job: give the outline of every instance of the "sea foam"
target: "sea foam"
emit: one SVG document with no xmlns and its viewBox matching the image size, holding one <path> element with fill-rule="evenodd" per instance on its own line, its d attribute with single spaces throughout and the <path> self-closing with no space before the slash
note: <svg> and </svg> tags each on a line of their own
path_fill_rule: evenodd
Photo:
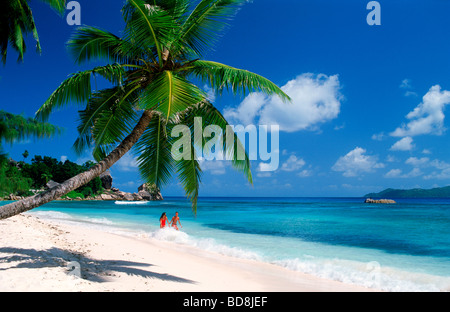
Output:
<svg viewBox="0 0 450 312">
<path fill-rule="evenodd" d="M 441 277 L 427 274 L 407 272 L 396 268 L 384 267 L 372 262 L 367 263 L 338 259 L 318 259 L 314 257 L 306 257 L 303 259 L 291 259 L 274 261 L 273 263 L 294 271 L 297 271 L 328 279 L 339 281 L 345 283 L 358 285 L 379 290 L 395 292 L 429 292 L 448 291 L 450 288 L 450 278 Z"/>
<path fill-rule="evenodd" d="M 197 238 L 190 235 L 182 231 L 178 231 L 172 228 L 163 228 L 165 229 L 160 229 L 153 232 L 148 236 L 163 241 L 167 241 L 185 245 L 197 248 L 203 250 L 216 253 L 227 256 L 238 258 L 256 260 L 262 261 L 262 257 L 257 253 L 240 248 L 236 247 L 232 247 L 224 244 L 218 243 L 215 239 L 211 238 Z"/>
</svg>

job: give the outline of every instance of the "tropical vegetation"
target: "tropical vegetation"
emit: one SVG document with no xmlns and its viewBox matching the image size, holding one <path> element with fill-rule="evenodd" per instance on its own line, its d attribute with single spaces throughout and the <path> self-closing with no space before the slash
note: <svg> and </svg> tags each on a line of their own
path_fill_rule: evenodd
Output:
<svg viewBox="0 0 450 312">
<path fill-rule="evenodd" d="M 42 51 L 38 33 L 33 16 L 32 11 L 29 5 L 30 0 L 2 0 L 0 3 L 0 51 L 2 64 L 5 64 L 7 58 L 8 46 L 12 47 L 19 55 L 18 61 L 23 61 L 25 53 L 27 49 L 25 39 L 28 34 L 32 34 L 36 42 L 36 51 L 40 53 Z M 46 3 L 52 8 L 61 15 L 64 15 L 66 0 L 42 0 L 40 1 Z"/>
<path fill-rule="evenodd" d="M 90 169 L 95 163 L 88 161 L 81 165 L 79 165 L 69 160 L 63 162 L 48 156 L 42 156 L 36 155 L 31 160 L 31 164 L 24 161 L 19 161 L 7 160 L 4 158 L 0 160 L 0 197 L 7 197 L 11 195 L 24 196 L 34 195 L 30 190 L 42 190 L 46 188 L 47 184 L 50 180 L 59 183 L 63 182 L 78 174 Z M 97 177 L 88 183 L 73 191 L 74 197 L 79 197 L 83 198 L 98 194 L 103 191 L 101 179 Z"/>
</svg>

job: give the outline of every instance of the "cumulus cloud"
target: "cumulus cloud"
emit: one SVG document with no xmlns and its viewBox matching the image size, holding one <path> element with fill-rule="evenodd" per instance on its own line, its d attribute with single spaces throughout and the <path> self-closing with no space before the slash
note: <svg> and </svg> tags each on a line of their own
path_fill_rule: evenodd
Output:
<svg viewBox="0 0 450 312">
<path fill-rule="evenodd" d="M 391 146 L 390 150 L 395 151 L 409 151 L 413 149 L 414 148 L 414 144 L 412 144 L 413 140 L 411 137 L 405 137 L 398 141 L 393 145 Z"/>
<path fill-rule="evenodd" d="M 387 173 L 385 175 L 386 178 L 412 178 L 417 177 L 423 175 L 423 172 L 418 168 L 413 168 L 409 173 L 403 174 L 401 169 L 393 169 L 391 170 Z"/>
<path fill-rule="evenodd" d="M 411 80 L 409 79 L 404 79 L 400 85 L 400 88 L 405 90 L 405 96 L 417 96 L 417 93 L 413 91 L 410 90 L 412 89 Z"/>
<path fill-rule="evenodd" d="M 344 156 L 340 157 L 337 161 L 332 168 L 332 171 L 343 172 L 343 176 L 348 177 L 355 177 L 363 173 L 367 173 L 372 172 L 376 169 L 380 168 L 384 168 L 384 164 L 378 162 L 378 157 L 376 156 L 366 155 L 367 150 L 357 147 Z"/>
<path fill-rule="evenodd" d="M 137 157 L 133 156 L 131 153 L 127 153 L 115 164 L 115 168 L 116 168 L 120 171 L 125 172 L 136 171 L 138 168 L 138 164 Z"/>
<path fill-rule="evenodd" d="M 200 159 L 199 164 L 203 172 L 209 172 L 213 175 L 222 175 L 226 173 L 226 162 L 222 160 L 201 160 Z"/>
<path fill-rule="evenodd" d="M 324 74 L 315 75 L 310 73 L 306 73 L 298 76 L 297 78 L 290 81 L 281 88 L 281 89 L 292 98 L 292 103 L 286 103 L 276 96 L 267 96 L 261 93 L 252 93 L 246 97 L 242 103 L 236 108 L 228 108 L 224 110 L 224 116 L 228 119 L 247 125 L 250 124 L 279 125 L 281 131 L 290 132 L 294 132 L 302 130 L 316 130 L 320 124 L 335 119 L 339 115 L 342 96 L 340 92 L 340 84 L 338 75 L 328 76 Z"/>
<path fill-rule="evenodd" d="M 444 114 L 444 109 L 447 104 L 450 104 L 450 91 L 441 91 L 441 86 L 437 85 L 431 88 L 423 98 L 423 101 L 412 111 L 405 117 L 410 120 L 407 124 L 404 124 L 391 133 L 391 136 L 398 137 L 410 137 L 420 135 L 429 134 L 440 135 L 445 131 L 444 124 L 445 115 Z"/>
<path fill-rule="evenodd" d="M 296 171 L 303 167 L 305 165 L 305 161 L 303 159 L 299 158 L 296 157 L 298 156 L 292 155 L 288 158 L 288 160 L 282 164 L 281 169 L 282 171 L 286 171 L 290 172 L 292 171 Z"/>
<path fill-rule="evenodd" d="M 433 159 L 433 160 L 428 157 L 409 157 L 405 162 L 405 164 L 411 166 L 412 168 L 409 172 L 403 173 L 402 169 L 393 169 L 388 172 L 383 176 L 386 178 L 415 178 L 421 176 L 426 180 L 437 179 L 450 179 L 450 163 L 437 159 Z"/>
</svg>

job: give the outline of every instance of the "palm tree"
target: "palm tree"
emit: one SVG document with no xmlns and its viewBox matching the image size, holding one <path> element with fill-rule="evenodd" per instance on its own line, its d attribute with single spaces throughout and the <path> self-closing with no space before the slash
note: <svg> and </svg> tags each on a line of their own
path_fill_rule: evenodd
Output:
<svg viewBox="0 0 450 312">
<path fill-rule="evenodd" d="M 32 118 L 26 117 L 19 115 L 14 114 L 0 110 L 0 147 L 1 145 L 1 140 L 11 144 L 15 142 L 23 140 L 30 137 L 41 138 L 49 138 L 57 134 L 61 134 L 62 129 L 46 122 L 40 122 Z M 28 157 L 28 151 L 27 154 Z"/>
<path fill-rule="evenodd" d="M 17 115 L 0 110 L 0 160 L 7 160 L 7 155 L 3 151 L 2 145 L 3 141 L 10 144 L 32 137 L 41 139 L 42 138 L 49 138 L 62 132 L 62 129 L 46 122 L 39 122 L 32 118 L 27 118 L 21 115 Z M 28 151 L 26 151 L 22 154 L 25 159 L 28 155 Z"/>
<path fill-rule="evenodd" d="M 26 51 L 25 36 L 31 32 L 36 42 L 36 48 L 37 52 L 41 53 L 41 47 L 38 34 L 32 13 L 32 11 L 28 4 L 29 0 L 2 0 L 0 3 L 0 47 L 1 59 L 4 65 L 6 61 L 8 44 L 19 53 L 18 61 L 23 61 L 24 55 Z M 40 0 L 48 5 L 52 8 L 57 11 L 60 15 L 64 15 L 66 0 Z"/>
<path fill-rule="evenodd" d="M 122 10 L 125 25 L 124 36 L 120 38 L 109 32 L 91 27 L 79 27 L 67 45 L 77 63 L 102 60 L 108 61 L 107 65 L 76 73 L 64 81 L 37 112 L 37 118 L 45 121 L 54 110 L 73 103 L 85 106 L 80 113 L 79 137 L 73 146 L 80 152 L 89 147 L 93 148 L 93 155 L 99 163 L 87 171 L 68 180 L 46 192 L 24 200 L 0 207 L 0 219 L 31 209 L 55 199 L 88 182 L 109 168 L 133 147 L 138 155 L 139 169 L 144 180 L 160 188 L 170 180 L 172 174 L 176 173 L 195 211 L 201 178 L 201 169 L 195 154 L 196 148 L 202 148 L 205 142 L 193 137 L 190 159 L 175 161 L 170 153 L 173 141 L 169 134 L 174 125 L 183 124 L 192 129 L 195 123 L 194 117 L 202 117 L 204 125 L 215 124 L 225 129 L 228 123 L 218 110 L 208 101 L 205 92 L 190 81 L 196 79 L 207 84 L 220 95 L 225 89 L 244 95 L 248 92 L 259 91 L 279 96 L 285 100 L 289 100 L 288 96 L 272 82 L 256 74 L 219 63 L 202 59 L 202 55 L 212 46 L 218 35 L 246 0 L 202 0 L 191 10 L 190 0 L 128 0 Z M 233 166 L 244 173 L 248 180 L 252 182 L 249 158 L 237 159 L 237 149 L 226 145 L 226 153 L 233 153 Z M 104 77 L 112 86 L 98 91 L 91 89 L 91 79 L 94 75 Z M 235 134 L 235 144 L 240 143 Z"/>
</svg>

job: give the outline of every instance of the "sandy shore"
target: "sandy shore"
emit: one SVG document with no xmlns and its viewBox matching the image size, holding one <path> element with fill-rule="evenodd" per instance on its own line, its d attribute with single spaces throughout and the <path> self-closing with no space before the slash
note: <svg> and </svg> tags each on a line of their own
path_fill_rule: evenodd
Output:
<svg viewBox="0 0 450 312">
<path fill-rule="evenodd" d="M 275 265 L 250 260 L 238 259 L 154 239 L 124 236 L 78 226 L 55 223 L 26 214 L 0 221 L 0 291 L 61 291 L 66 292 L 77 291 L 142 291 L 165 292 L 285 292 L 334 291 L 372 291 L 366 288 L 318 278 L 313 276 L 291 271 Z"/>
</svg>

